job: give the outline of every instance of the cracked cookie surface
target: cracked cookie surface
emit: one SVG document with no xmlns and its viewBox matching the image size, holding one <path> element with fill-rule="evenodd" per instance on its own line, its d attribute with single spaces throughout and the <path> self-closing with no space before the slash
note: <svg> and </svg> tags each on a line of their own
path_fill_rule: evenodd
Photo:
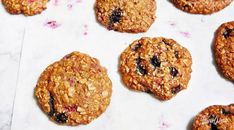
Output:
<svg viewBox="0 0 234 130">
<path fill-rule="evenodd" d="M 233 0 L 171 0 L 176 7 L 186 12 L 194 14 L 211 14 L 219 11 L 223 9 L 229 5 Z"/>
<path fill-rule="evenodd" d="M 96 0 L 96 4 L 95 8 L 96 12 L 97 20 L 108 29 L 111 30 L 115 30 L 121 32 L 138 33 L 147 31 L 154 21 L 156 17 L 155 14 L 156 8 L 156 4 L 155 0 Z"/>
<path fill-rule="evenodd" d="M 69 54 L 60 60 L 48 66 L 45 70 L 41 75 L 38 81 L 35 89 L 35 93 L 38 103 L 43 111 L 46 113 L 51 120 L 59 124 L 73 125 L 87 124 L 101 115 L 106 109 L 110 102 L 110 98 L 112 94 L 112 84 L 110 79 L 108 78 L 107 71 L 104 67 L 101 66 L 98 60 L 87 55 L 78 52 L 74 52 Z"/>
<path fill-rule="evenodd" d="M 193 123 L 192 130 L 233 130 L 234 128 L 234 104 L 232 104 L 227 106 L 221 105 L 215 105 L 208 107 L 198 114 L 195 118 Z"/>
<path fill-rule="evenodd" d="M 232 81 L 234 81 L 234 21 L 230 22 L 228 22 L 221 25 L 216 32 L 216 35 L 213 49 L 214 49 L 215 58 L 219 69 L 226 78 Z"/>
<path fill-rule="evenodd" d="M 2 0 L 2 2 L 5 8 L 9 13 L 14 14 L 23 14 L 27 16 L 31 16 L 34 15 L 39 14 L 44 10 L 46 9 L 46 5 L 48 1 L 49 0 Z"/>
<path fill-rule="evenodd" d="M 171 39 L 163 38 L 164 37 L 152 38 L 146 37 L 135 41 L 121 54 L 120 59 L 120 63 L 119 70 L 121 74 L 123 82 L 127 87 L 132 89 L 151 93 L 161 100 L 168 100 L 170 99 L 182 90 L 187 88 L 188 83 L 190 79 L 191 71 L 192 59 L 190 54 L 188 50 L 180 45 L 175 41 Z"/>
</svg>

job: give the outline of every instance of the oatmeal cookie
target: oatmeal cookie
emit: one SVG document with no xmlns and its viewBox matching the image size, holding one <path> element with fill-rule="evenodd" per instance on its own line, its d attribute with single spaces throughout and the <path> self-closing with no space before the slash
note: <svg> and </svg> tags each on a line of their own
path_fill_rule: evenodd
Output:
<svg viewBox="0 0 234 130">
<path fill-rule="evenodd" d="M 96 0 L 96 10 L 97 20 L 103 25 L 110 30 L 113 30 L 123 32 L 137 33 L 142 32 L 146 32 L 152 24 L 156 18 L 155 14 L 156 8 L 156 4 L 155 0 Z"/>
<path fill-rule="evenodd" d="M 211 14 L 219 11 L 223 9 L 229 5 L 233 0 L 172 0 L 173 4 L 178 8 L 186 12 L 194 14 Z"/>
<path fill-rule="evenodd" d="M 164 37 L 152 38 L 146 37 L 135 41 L 121 54 L 120 59 L 120 63 L 119 70 L 121 74 L 124 84 L 128 87 L 132 89 L 147 92 L 152 93 L 161 100 L 169 100 L 179 92 L 182 90 L 187 88 L 188 83 L 190 79 L 192 60 L 191 56 L 188 50 L 180 45 L 175 41 L 171 39 L 163 38 Z"/>
<path fill-rule="evenodd" d="M 2 2 L 5 8 L 9 13 L 14 14 L 23 14 L 27 16 L 31 16 L 34 15 L 39 14 L 44 10 L 46 9 L 46 5 L 48 1 L 49 0 L 2 0 Z"/>
<path fill-rule="evenodd" d="M 87 55 L 77 52 L 73 52 L 60 60 L 48 66 L 45 70 L 41 75 L 37 83 L 35 91 L 36 98 L 41 108 L 49 117 L 53 121 L 59 124 L 74 125 L 84 124 L 88 124 L 93 120 L 101 115 L 106 109 L 110 102 L 112 91 L 112 85 L 111 81 L 108 77 L 106 69 L 101 66 L 98 60 Z"/>
<path fill-rule="evenodd" d="M 234 81 L 234 21 L 230 22 L 228 22 L 221 25 L 218 29 L 216 33 L 216 35 L 214 45 L 214 51 L 216 62 L 218 66 L 219 69 L 226 78 L 232 80 L 230 81 Z"/>
<path fill-rule="evenodd" d="M 232 104 L 228 106 L 218 105 L 214 105 L 207 108 L 201 112 L 196 116 L 194 121 L 193 123 L 192 130 L 234 130 L 234 104 Z"/>
</svg>

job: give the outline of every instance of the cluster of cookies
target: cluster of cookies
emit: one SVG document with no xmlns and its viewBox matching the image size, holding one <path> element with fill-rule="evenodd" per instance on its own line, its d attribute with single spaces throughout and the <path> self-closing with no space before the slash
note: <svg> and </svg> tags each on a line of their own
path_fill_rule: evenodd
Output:
<svg viewBox="0 0 234 130">
<path fill-rule="evenodd" d="M 49 65 L 41 75 L 36 86 L 35 93 L 38 103 L 43 111 L 49 116 L 49 118 L 59 124 L 73 125 L 87 124 L 101 115 L 106 109 L 110 103 L 110 99 L 112 94 L 112 83 L 108 76 L 106 68 L 102 67 L 97 59 L 85 54 L 78 52 L 72 52 L 53 64 Z M 192 57 L 188 50 L 172 39 L 160 37 L 155 38 L 145 37 L 135 41 L 126 48 L 122 53 L 120 57 L 119 71 L 121 75 L 124 84 L 131 89 L 152 94 L 160 100 L 169 100 L 181 91 L 187 88 L 191 75 Z M 113 30 L 121 32 L 135 33 L 146 32 L 156 19 L 156 0 L 96 0 L 95 10 L 98 21 L 109 30 Z M 229 22 L 221 25 L 216 34 L 214 45 L 214 52 L 216 61 L 219 69 L 227 79 L 234 81 L 234 22 Z M 234 130 L 234 104 L 227 106 L 210 106 L 203 111 L 195 118 L 192 129 L 197 130 Z M 178 8 L 189 13 L 198 14 L 211 14 L 224 8 L 230 4 L 233 0 L 171 0 L 174 5 Z M 29 16 L 41 13 L 46 7 L 48 0 L 2 0 L 2 2 L 8 12 L 12 14 L 24 14 Z"/>
</svg>

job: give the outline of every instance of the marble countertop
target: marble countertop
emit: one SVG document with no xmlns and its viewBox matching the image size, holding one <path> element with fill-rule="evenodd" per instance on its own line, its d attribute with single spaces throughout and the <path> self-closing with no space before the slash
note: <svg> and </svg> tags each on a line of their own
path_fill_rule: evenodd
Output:
<svg viewBox="0 0 234 130">
<path fill-rule="evenodd" d="M 234 3 L 222 11 L 211 15 L 193 15 L 185 13 L 177 9 L 168 0 L 158 0 L 157 19 L 148 32 L 139 34 L 131 34 L 108 31 L 96 22 L 93 6 L 95 1 L 68 0 L 64 1 L 60 0 L 51 0 L 48 4 L 48 9 L 41 14 L 31 17 L 25 17 L 21 15 L 11 15 L 6 12 L 1 4 L 0 9 L 0 94 L 0 130 L 36 130 L 49 129 L 64 130 L 77 129 L 77 127 L 58 126 L 50 121 L 40 109 L 37 105 L 33 95 L 35 85 L 40 74 L 47 66 L 67 54 L 73 51 L 81 51 L 99 59 L 103 66 L 107 68 L 110 77 L 113 83 L 113 94 L 111 103 L 106 112 L 100 117 L 87 126 L 77 126 L 82 130 L 93 130 L 94 128 L 98 130 L 127 130 L 131 129 L 138 130 L 146 129 L 148 130 L 163 129 L 168 130 L 189 129 L 193 118 L 197 113 L 207 106 L 215 104 L 229 104 L 234 102 L 234 85 L 220 76 L 215 67 L 211 47 L 215 31 L 221 23 L 234 20 Z M 120 77 L 117 71 L 118 60 L 119 54 L 134 40 L 144 36 L 152 36 L 150 37 L 162 36 L 175 39 L 184 46 L 191 52 L 193 59 L 193 68 L 192 77 L 189 84 L 189 88 L 179 94 L 171 100 L 166 102 L 161 102 L 149 95 L 128 90 L 120 81 Z"/>
</svg>

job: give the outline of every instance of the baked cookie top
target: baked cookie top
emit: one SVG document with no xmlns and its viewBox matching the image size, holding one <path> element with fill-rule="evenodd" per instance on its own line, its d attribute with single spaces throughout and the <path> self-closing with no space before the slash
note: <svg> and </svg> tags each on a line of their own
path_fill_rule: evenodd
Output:
<svg viewBox="0 0 234 130">
<path fill-rule="evenodd" d="M 119 68 L 124 84 L 128 87 L 132 89 L 147 92 L 152 93 L 161 100 L 169 100 L 174 96 L 180 91 L 187 88 L 188 83 L 190 79 L 192 60 L 191 56 L 188 50 L 180 45 L 175 41 L 171 39 L 163 38 L 164 37 L 152 38 L 146 37 L 135 41 L 121 54 L 120 59 L 120 64 Z"/>
<path fill-rule="evenodd" d="M 106 109 L 110 102 L 110 98 L 112 93 L 112 85 L 111 81 L 108 77 L 106 69 L 101 66 L 98 60 L 87 55 L 77 52 L 73 52 L 60 60 L 48 66 L 45 70 L 41 75 L 38 81 L 36 86 L 35 93 L 38 103 L 44 112 L 48 114 L 49 118 L 59 124 L 73 125 L 86 124 L 90 123 L 93 120 L 101 115 Z"/>
<path fill-rule="evenodd" d="M 96 10 L 97 20 L 103 25 L 110 30 L 114 30 L 122 32 L 128 32 L 133 33 L 146 32 L 152 24 L 156 18 L 155 14 L 156 8 L 156 4 L 155 0 L 96 0 Z"/>
<path fill-rule="evenodd" d="M 188 12 L 194 14 L 211 14 L 219 11 L 223 9 L 229 5 L 233 0 L 172 0 L 172 1 L 176 7 L 186 12 Z"/>
<path fill-rule="evenodd" d="M 27 16 L 30 16 L 35 15 L 40 13 L 44 10 L 46 9 L 46 5 L 48 1 L 49 0 L 2 0 L 2 2 L 5 8 L 9 13 L 14 14 L 23 14 Z"/>
<path fill-rule="evenodd" d="M 232 104 L 228 106 L 218 105 L 214 105 L 209 107 L 205 109 L 196 116 L 193 123 L 192 129 L 195 130 L 233 130 L 234 128 L 234 104 Z"/>
<path fill-rule="evenodd" d="M 218 29 L 216 33 L 215 41 L 214 46 L 214 50 L 216 62 L 219 68 L 225 77 L 233 81 L 234 81 L 234 21 L 230 22 L 228 22 L 221 25 Z"/>
</svg>

